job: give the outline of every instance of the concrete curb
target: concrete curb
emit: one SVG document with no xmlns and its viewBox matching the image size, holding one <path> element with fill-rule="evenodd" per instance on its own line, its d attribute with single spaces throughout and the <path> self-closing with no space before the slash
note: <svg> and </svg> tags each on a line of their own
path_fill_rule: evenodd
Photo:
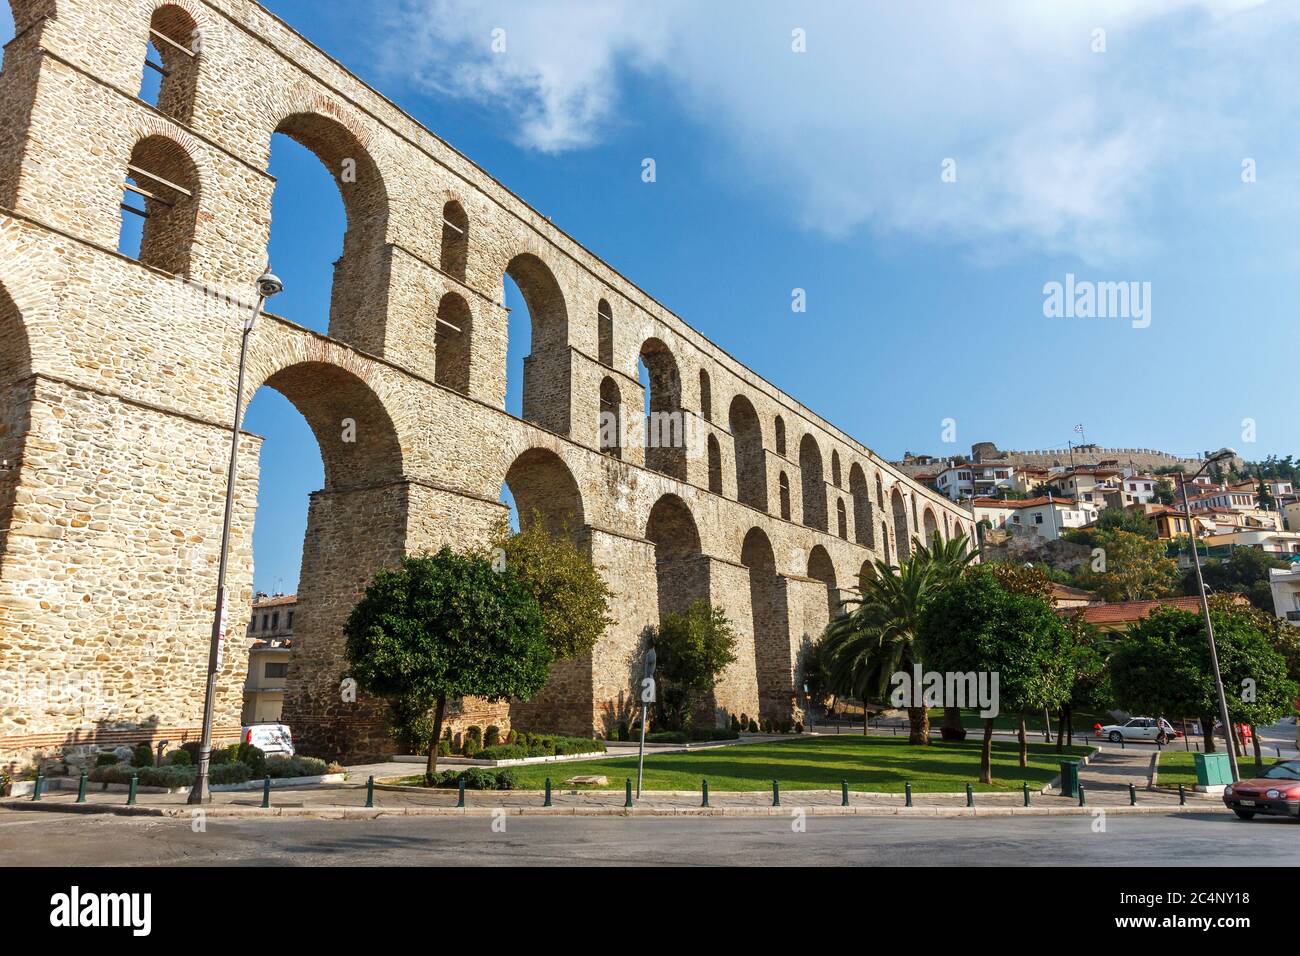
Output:
<svg viewBox="0 0 1300 956">
<path fill-rule="evenodd" d="M 206 817 L 252 818 L 285 817 L 350 820 L 402 816 L 432 817 L 555 816 L 614 817 L 716 817 L 789 818 L 794 811 L 801 811 L 808 816 L 878 816 L 934 818 L 1037 816 L 1092 816 L 1099 808 L 1109 815 L 1185 814 L 1205 812 L 1205 807 L 1154 806 L 984 807 L 905 807 L 800 805 L 793 803 L 780 807 L 634 807 L 630 809 L 622 807 L 409 807 L 399 808 L 329 807 L 273 807 L 265 809 L 252 807 L 210 806 L 203 808 Z M 9 809 L 63 813 L 104 814 L 174 818 L 189 818 L 193 812 L 189 806 L 168 806 L 160 807 L 90 804 L 59 804 L 28 801 L 3 805 Z"/>
</svg>

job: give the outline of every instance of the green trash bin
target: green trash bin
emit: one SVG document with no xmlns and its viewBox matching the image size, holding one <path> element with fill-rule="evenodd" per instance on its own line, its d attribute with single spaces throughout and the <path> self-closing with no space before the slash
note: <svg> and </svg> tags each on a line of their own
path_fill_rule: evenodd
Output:
<svg viewBox="0 0 1300 956">
<path fill-rule="evenodd" d="M 1078 797 L 1078 791 L 1080 761 L 1060 761 L 1060 777 L 1061 795 L 1067 797 Z"/>
<path fill-rule="evenodd" d="M 1228 753 L 1204 753 L 1198 752 L 1194 754 L 1197 788 L 1204 788 L 1224 786 L 1232 783 L 1231 771 Z"/>
</svg>

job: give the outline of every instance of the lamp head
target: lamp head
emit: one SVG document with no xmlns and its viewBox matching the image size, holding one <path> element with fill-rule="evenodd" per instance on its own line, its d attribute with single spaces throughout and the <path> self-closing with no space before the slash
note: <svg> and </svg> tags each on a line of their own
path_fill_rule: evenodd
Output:
<svg viewBox="0 0 1300 956">
<path fill-rule="evenodd" d="M 256 285 L 259 296 L 265 299 L 271 298 L 283 291 L 284 285 L 280 278 L 268 270 L 256 281 Z"/>
</svg>

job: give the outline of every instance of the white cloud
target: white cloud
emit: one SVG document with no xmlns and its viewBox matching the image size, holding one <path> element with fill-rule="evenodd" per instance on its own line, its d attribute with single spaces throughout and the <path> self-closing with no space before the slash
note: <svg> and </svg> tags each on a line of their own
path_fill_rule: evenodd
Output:
<svg viewBox="0 0 1300 956">
<path fill-rule="evenodd" d="M 592 146 L 621 124 L 622 86 L 631 81 L 651 84 L 690 116 L 718 158 L 719 178 L 776 199 L 800 225 L 837 237 L 861 228 L 945 238 L 983 254 L 1027 247 L 1103 261 L 1127 257 L 1146 245 L 1144 224 L 1157 199 L 1192 168 L 1234 169 L 1244 152 L 1278 136 L 1276 119 L 1300 105 L 1285 68 L 1296 40 L 1296 10 L 1262 0 L 1009 0 L 996 4 L 933 0 L 923 4 L 840 2 L 714 2 L 606 0 L 390 0 L 389 17 L 404 38 L 386 65 L 418 87 L 486 104 L 510 117 L 516 142 L 551 154 Z M 958 183 L 940 182 L 940 163 L 948 156 L 957 160 Z M 792 53 L 789 37 L 794 27 L 806 29 L 808 52 Z M 494 28 L 506 30 L 506 53 L 491 52 Z M 1106 30 L 1106 53 L 1092 52 L 1096 28 Z M 1221 184 L 1202 188 L 1207 196 L 1234 183 L 1229 171 Z"/>
</svg>

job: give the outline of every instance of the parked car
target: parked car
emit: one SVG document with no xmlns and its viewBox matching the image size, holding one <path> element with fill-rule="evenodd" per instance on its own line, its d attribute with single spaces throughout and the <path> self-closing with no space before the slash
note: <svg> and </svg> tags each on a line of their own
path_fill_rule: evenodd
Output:
<svg viewBox="0 0 1300 956">
<path fill-rule="evenodd" d="M 1257 814 L 1288 816 L 1300 819 L 1300 759 L 1280 761 L 1264 771 L 1260 777 L 1244 780 L 1226 787 L 1223 793 L 1224 804 L 1243 820 L 1250 820 Z"/>
<path fill-rule="evenodd" d="M 1182 735 L 1165 718 L 1134 717 L 1122 724 L 1115 724 L 1103 726 L 1096 732 L 1098 737 L 1107 737 L 1111 742 L 1132 741 L 1140 741 L 1157 742 L 1163 744 Z"/>
<path fill-rule="evenodd" d="M 243 726 L 242 730 L 244 743 L 257 747 L 267 754 L 281 754 L 294 757 L 295 753 L 291 731 L 288 725 L 280 723 L 263 723 Z"/>
</svg>

